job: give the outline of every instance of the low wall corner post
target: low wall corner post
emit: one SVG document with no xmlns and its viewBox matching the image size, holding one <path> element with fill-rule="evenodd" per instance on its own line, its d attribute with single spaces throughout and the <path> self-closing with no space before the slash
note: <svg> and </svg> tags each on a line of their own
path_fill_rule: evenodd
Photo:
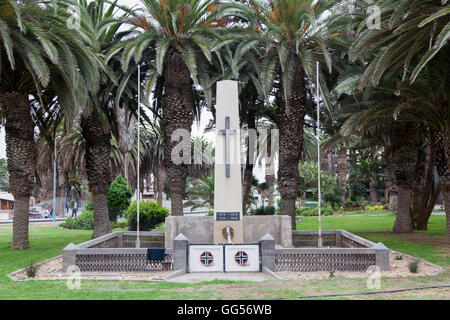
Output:
<svg viewBox="0 0 450 320">
<path fill-rule="evenodd" d="M 263 236 L 260 240 L 261 255 L 261 259 L 262 267 L 264 267 L 270 270 L 271 271 L 275 271 L 275 240 L 273 236 L 268 233 L 267 234 Z"/>
<path fill-rule="evenodd" d="M 390 270 L 389 257 L 389 249 L 382 243 L 380 242 L 378 243 L 371 248 L 375 249 L 376 259 L 376 264 L 380 269 L 382 271 L 388 271 Z"/>
<path fill-rule="evenodd" d="M 76 265 L 76 256 L 77 250 L 81 248 L 80 247 L 72 243 L 70 243 L 63 249 L 62 254 L 63 266 L 63 272 L 66 272 L 70 265 Z"/>
<path fill-rule="evenodd" d="M 189 241 L 181 232 L 173 241 L 173 269 L 176 270 L 183 269 L 187 271 L 187 260 L 188 256 L 187 251 Z"/>
</svg>

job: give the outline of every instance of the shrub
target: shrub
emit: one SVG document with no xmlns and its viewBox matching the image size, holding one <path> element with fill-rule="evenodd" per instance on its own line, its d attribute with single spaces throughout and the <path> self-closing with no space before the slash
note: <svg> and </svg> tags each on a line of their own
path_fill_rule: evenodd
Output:
<svg viewBox="0 0 450 320">
<path fill-rule="evenodd" d="M 256 209 L 252 211 L 252 214 L 255 215 L 274 215 L 275 213 L 275 207 L 271 206 L 263 206 L 261 207 Z"/>
<path fill-rule="evenodd" d="M 119 229 L 124 229 L 128 227 L 128 221 L 111 221 L 111 225 L 112 229 L 121 228 Z"/>
<path fill-rule="evenodd" d="M 165 208 L 161 206 L 157 203 L 152 201 L 139 201 L 140 213 L 140 231 L 150 231 L 157 225 L 164 221 L 167 216 L 169 215 L 169 211 Z M 128 223 L 129 230 L 134 231 L 137 229 L 137 204 L 135 200 L 129 207 L 126 212 Z"/>
<path fill-rule="evenodd" d="M 336 186 L 333 188 L 325 191 L 322 198 L 324 202 L 329 203 L 331 206 L 333 211 L 336 211 L 338 207 L 342 204 L 342 196 L 341 198 L 343 188 Z"/>
<path fill-rule="evenodd" d="M 31 262 L 30 263 L 30 264 L 25 267 L 25 271 L 27 276 L 30 278 L 34 278 L 36 275 L 38 267 L 37 265 Z"/>
<path fill-rule="evenodd" d="M 210 210 L 207 214 L 207 216 L 214 216 L 214 211 Z"/>
<path fill-rule="evenodd" d="M 417 273 L 418 271 L 418 269 L 419 261 L 417 260 L 414 261 L 409 263 L 408 266 L 409 269 L 411 273 Z"/>
<path fill-rule="evenodd" d="M 119 175 L 113 182 L 110 186 L 107 201 L 110 221 L 117 221 L 118 217 L 122 216 L 125 211 L 126 211 L 130 204 L 130 199 L 133 195 L 131 188 L 128 185 L 127 179 Z"/>
<path fill-rule="evenodd" d="M 355 205 L 355 202 L 349 199 L 347 199 L 344 204 L 345 205 L 343 205 L 345 209 L 353 209 Z"/>
<path fill-rule="evenodd" d="M 318 207 L 304 207 L 300 208 L 296 208 L 296 215 L 305 216 L 318 216 Z M 321 215 L 327 216 L 332 215 L 332 210 L 329 208 L 321 208 Z"/>
<path fill-rule="evenodd" d="M 401 255 L 397 255 L 397 257 L 396 255 L 394 259 L 397 260 L 403 260 L 403 256 Z"/>
<path fill-rule="evenodd" d="M 365 208 L 365 210 L 381 210 L 385 209 L 385 206 L 378 204 L 374 205 L 367 205 Z"/>
<path fill-rule="evenodd" d="M 93 229 L 94 223 L 94 215 L 92 210 L 88 210 L 84 212 L 79 216 L 74 218 L 67 218 L 65 222 L 58 225 L 61 227 L 68 229 L 94 230 Z"/>
</svg>

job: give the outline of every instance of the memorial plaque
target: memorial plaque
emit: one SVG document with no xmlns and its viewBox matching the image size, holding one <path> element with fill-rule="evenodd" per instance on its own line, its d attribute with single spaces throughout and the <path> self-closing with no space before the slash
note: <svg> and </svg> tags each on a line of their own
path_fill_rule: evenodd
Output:
<svg viewBox="0 0 450 320">
<path fill-rule="evenodd" d="M 239 221 L 240 219 L 240 212 L 216 212 L 216 220 L 221 221 Z"/>
</svg>

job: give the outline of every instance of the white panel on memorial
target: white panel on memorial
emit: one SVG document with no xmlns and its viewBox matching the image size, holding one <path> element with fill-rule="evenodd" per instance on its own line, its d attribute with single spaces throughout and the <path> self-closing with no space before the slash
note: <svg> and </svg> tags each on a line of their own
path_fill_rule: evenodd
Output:
<svg viewBox="0 0 450 320">
<path fill-rule="evenodd" d="M 228 272 L 242 272 L 246 271 L 251 272 L 256 272 L 260 271 L 260 254 L 259 245 L 225 245 L 225 270 Z"/>
<path fill-rule="evenodd" d="M 188 260 L 189 266 L 189 272 L 223 272 L 223 245 L 194 245 L 190 244 L 189 247 L 189 256 Z"/>
</svg>

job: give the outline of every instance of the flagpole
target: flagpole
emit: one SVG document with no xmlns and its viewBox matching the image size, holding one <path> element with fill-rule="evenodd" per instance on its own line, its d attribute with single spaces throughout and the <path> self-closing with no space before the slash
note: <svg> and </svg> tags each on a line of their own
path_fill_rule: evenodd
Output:
<svg viewBox="0 0 450 320">
<path fill-rule="evenodd" d="M 141 102 L 140 95 L 140 86 L 141 82 L 140 79 L 140 65 L 138 65 L 138 111 L 137 132 L 137 234 L 136 247 L 140 249 L 140 212 L 139 208 L 140 194 L 140 106 Z"/>
<path fill-rule="evenodd" d="M 316 84 L 317 96 L 317 127 L 316 131 L 317 143 L 318 168 L 318 246 L 319 248 L 323 246 L 323 243 L 321 229 L 321 180 L 320 175 L 321 171 L 320 162 L 320 119 L 319 104 L 320 100 L 319 77 L 319 63 L 317 60 L 316 65 L 316 74 L 317 80 Z"/>
</svg>

